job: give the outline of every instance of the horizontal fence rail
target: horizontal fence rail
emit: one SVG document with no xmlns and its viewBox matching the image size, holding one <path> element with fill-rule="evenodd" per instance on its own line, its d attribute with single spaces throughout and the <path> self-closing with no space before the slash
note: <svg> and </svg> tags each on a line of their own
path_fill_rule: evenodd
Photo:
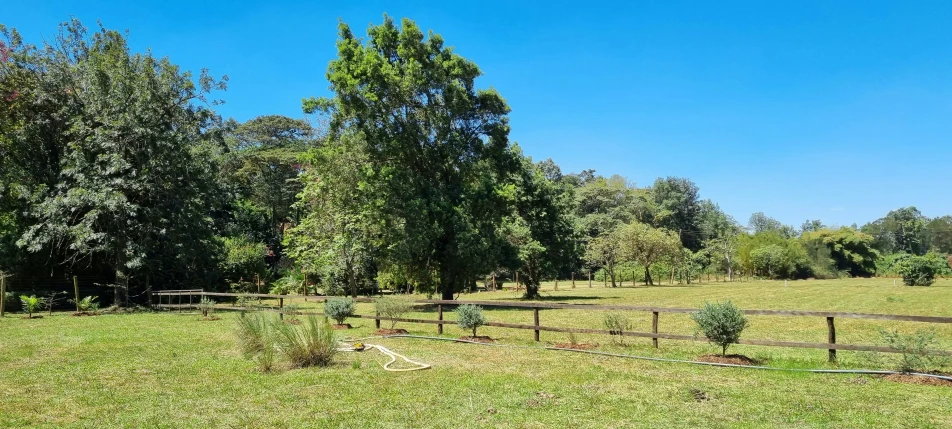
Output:
<svg viewBox="0 0 952 429">
<path fill-rule="evenodd" d="M 355 315 L 348 317 L 375 320 L 379 329 L 381 321 L 388 321 L 437 325 L 439 335 L 443 333 L 443 325 L 453 324 L 457 321 L 443 319 L 443 307 L 472 304 L 486 307 L 532 309 L 534 314 L 534 324 L 523 324 L 499 322 L 486 322 L 484 326 L 535 331 L 535 341 L 540 341 L 540 332 L 580 333 L 650 338 L 657 349 L 659 339 L 690 341 L 709 341 L 702 336 L 658 332 L 658 321 L 660 313 L 683 314 L 693 313 L 698 309 L 643 306 L 587 304 L 572 304 L 500 301 L 415 300 L 413 304 L 437 306 L 438 319 L 393 318 L 377 315 Z M 952 323 L 952 317 L 816 311 L 782 310 L 743 310 L 747 315 L 826 318 L 828 329 L 828 342 L 824 343 L 741 339 L 738 344 L 763 346 L 817 349 L 828 350 L 830 362 L 835 361 L 837 350 L 900 353 L 904 351 L 882 346 L 836 343 L 835 318 L 886 320 L 945 324 Z M 600 329 L 544 326 L 540 324 L 540 312 L 545 309 L 652 312 L 652 332 L 624 331 L 619 332 Z M 284 309 L 284 299 L 301 299 L 308 301 L 321 302 L 334 297 L 309 295 L 250 294 L 205 292 L 201 291 L 160 291 L 152 293 L 160 302 L 153 307 L 171 309 L 195 309 L 197 302 L 192 302 L 192 297 L 240 297 L 278 299 L 278 307 L 255 306 L 247 307 L 215 305 L 215 309 L 241 311 L 269 311 L 278 313 L 283 317 L 287 313 Z M 295 315 L 310 315 L 325 316 L 322 312 L 294 311 Z M 355 298 L 356 302 L 374 302 L 374 298 Z M 952 351 L 935 351 L 934 354 L 952 356 Z M 189 303 L 181 303 L 181 297 L 189 297 Z M 180 297 L 177 304 L 172 304 L 172 297 Z M 168 304 L 162 304 L 162 297 L 167 297 Z"/>
</svg>

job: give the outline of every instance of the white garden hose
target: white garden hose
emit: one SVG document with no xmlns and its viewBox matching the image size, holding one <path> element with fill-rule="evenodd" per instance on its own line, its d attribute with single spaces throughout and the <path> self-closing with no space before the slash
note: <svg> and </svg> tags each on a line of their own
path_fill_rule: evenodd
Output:
<svg viewBox="0 0 952 429">
<path fill-rule="evenodd" d="M 372 349 L 376 349 L 390 358 L 390 361 L 383 365 L 382 364 L 384 370 L 394 372 L 404 372 L 429 369 L 431 365 L 412 360 L 385 347 L 380 345 L 370 344 L 363 344 L 363 348 L 359 349 L 352 346 L 348 347 L 338 348 L 338 351 L 351 352 L 362 351 Z M 410 368 L 390 368 L 390 366 L 396 362 L 398 357 L 410 364 L 416 365 L 416 367 Z"/>
</svg>

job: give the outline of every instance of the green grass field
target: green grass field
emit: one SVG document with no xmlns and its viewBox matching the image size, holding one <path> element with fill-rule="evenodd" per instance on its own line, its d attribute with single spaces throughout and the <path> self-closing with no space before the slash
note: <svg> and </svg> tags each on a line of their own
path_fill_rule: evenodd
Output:
<svg viewBox="0 0 952 429">
<path fill-rule="evenodd" d="M 539 350 L 480 346 L 413 339 L 368 339 L 409 357 L 433 365 L 433 369 L 406 373 L 385 372 L 379 365 L 387 359 L 376 351 L 340 354 L 332 368 L 285 370 L 263 375 L 237 352 L 233 335 L 235 313 L 219 312 L 220 321 L 200 321 L 196 314 L 172 312 L 72 317 L 64 313 L 28 321 L 12 314 L 0 320 L 0 427 L 383 427 L 388 428 L 467 427 L 952 427 L 952 388 L 893 383 L 873 376 L 810 374 L 710 367 Z M 952 316 L 952 280 L 940 280 L 931 288 L 894 287 L 886 278 L 847 280 L 784 282 L 714 283 L 686 286 L 606 288 L 561 282 L 557 292 L 548 283 L 542 295 L 555 302 L 697 307 L 707 301 L 731 300 L 742 308 L 820 310 Z M 824 342 L 827 329 L 824 318 L 753 317 L 745 338 Z M 579 336 L 580 341 L 600 344 L 599 350 L 655 357 L 690 358 L 716 350 L 704 343 L 662 340 L 660 350 L 652 349 L 649 339 L 629 339 L 626 346 L 612 345 L 606 336 Z M 827 368 L 826 351 L 734 345 L 730 351 L 766 360 L 765 365 L 789 368 Z M 879 328 L 913 331 L 925 324 L 868 320 L 837 320 L 838 342 L 877 344 Z M 544 325 L 601 328 L 601 312 L 542 310 L 541 320 Z M 531 331 L 489 328 L 479 330 L 505 344 L 535 346 Z M 661 314 L 662 332 L 694 333 L 687 316 Z M 531 310 L 490 310 L 488 320 L 531 323 Z M 861 353 L 840 351 L 840 367 L 866 367 L 871 362 Z M 463 294 L 460 299 L 509 300 L 518 297 L 515 291 Z M 355 328 L 340 335 L 363 337 L 375 331 L 371 320 L 350 319 Z M 436 325 L 397 324 L 414 334 L 435 335 Z M 952 349 L 952 325 L 935 326 L 944 348 Z M 630 313 L 636 330 L 650 329 L 650 314 Z M 568 341 L 564 334 L 542 332 L 543 345 Z M 456 326 L 446 326 L 446 337 L 465 335 Z M 407 317 L 434 318 L 432 310 Z M 360 304 L 358 312 L 372 313 L 370 304 Z"/>
</svg>

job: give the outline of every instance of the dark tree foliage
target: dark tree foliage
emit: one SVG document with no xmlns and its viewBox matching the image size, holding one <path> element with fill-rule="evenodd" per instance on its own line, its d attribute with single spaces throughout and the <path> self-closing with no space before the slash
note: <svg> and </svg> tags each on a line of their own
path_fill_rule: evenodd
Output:
<svg viewBox="0 0 952 429">
<path fill-rule="evenodd" d="M 694 251 L 699 250 L 702 246 L 702 236 L 700 226 L 701 205 L 698 195 L 698 188 L 690 179 L 674 177 L 657 178 L 651 189 L 653 201 L 657 208 L 654 225 L 678 233 L 684 247 Z"/>
<path fill-rule="evenodd" d="M 391 226 L 386 229 L 392 257 L 417 271 L 431 273 L 443 298 L 449 299 L 487 267 L 479 261 L 492 245 L 505 211 L 504 202 L 495 188 L 515 166 L 508 154 L 509 108 L 502 96 L 494 90 L 477 89 L 474 81 L 482 74 L 476 64 L 446 48 L 441 36 L 431 33 L 426 37 L 413 21 L 405 18 L 399 27 L 392 18 L 385 16 L 383 24 L 369 27 L 366 42 L 355 36 L 347 24 L 339 25 L 338 57 L 329 64 L 327 75 L 336 98 L 306 100 L 305 109 L 311 112 L 322 110 L 331 113 L 331 133 L 336 136 L 348 128 L 368 141 L 369 167 L 377 173 Z"/>
<path fill-rule="evenodd" d="M 19 246 L 29 252 L 49 256 L 49 262 L 72 270 L 106 267 L 114 272 L 117 297 L 119 303 L 131 276 L 165 276 L 167 282 L 206 284 L 213 279 L 217 246 L 209 216 L 218 198 L 212 154 L 218 147 L 209 131 L 219 120 L 208 106 L 207 94 L 216 89 L 224 89 L 224 81 L 216 81 L 204 72 L 197 81 L 167 60 L 130 52 L 123 34 L 103 28 L 91 34 L 76 20 L 62 26 L 56 40 L 39 48 L 22 44 L 14 32 L 7 35 L 10 51 L 2 67 L 0 80 L 17 88 L 4 99 L 2 138 L 4 171 L 17 171 L 17 179 L 6 183 L 4 205 L 18 206 Z"/>
</svg>

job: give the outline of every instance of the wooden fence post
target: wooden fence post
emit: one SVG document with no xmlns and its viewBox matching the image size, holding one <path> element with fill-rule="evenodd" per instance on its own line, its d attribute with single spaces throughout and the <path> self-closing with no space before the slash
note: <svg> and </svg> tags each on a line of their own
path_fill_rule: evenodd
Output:
<svg viewBox="0 0 952 429">
<path fill-rule="evenodd" d="M 78 279 L 77 276 L 73 276 L 74 292 L 74 301 L 76 305 L 76 310 L 77 314 L 80 310 L 79 305 L 79 303 Z"/>
<path fill-rule="evenodd" d="M 534 336 L 536 342 L 540 342 L 540 332 L 539 328 L 540 324 L 539 317 L 539 308 L 534 308 L 534 323 L 535 327 Z"/>
<path fill-rule="evenodd" d="M 147 272 L 146 275 L 146 287 L 147 303 L 150 308 L 153 308 L 153 302 L 152 291 L 150 281 L 150 276 Z"/>
<path fill-rule="evenodd" d="M 557 275 L 555 279 L 554 290 L 556 290 L 557 292 L 558 288 L 558 278 Z"/>
<path fill-rule="evenodd" d="M 4 317 L 5 312 L 5 308 L 6 282 L 5 283 L 6 276 L 0 273 L 0 317 Z"/>
<path fill-rule="evenodd" d="M 573 271 L 571 275 L 572 289 L 575 289 L 576 287 L 574 271 Z"/>
<path fill-rule="evenodd" d="M 827 317 L 828 333 L 828 344 L 836 344 L 835 328 L 834 321 L 834 317 Z M 836 362 L 836 349 L 828 349 L 829 358 L 829 362 Z"/>
<path fill-rule="evenodd" d="M 591 270 L 589 270 L 588 275 L 588 284 L 589 288 L 592 288 L 592 277 Z"/>
<path fill-rule="evenodd" d="M 497 289 L 496 276 L 494 272 L 492 275 L 492 285 L 493 291 L 496 291 Z"/>
<path fill-rule="evenodd" d="M 657 334 L 658 332 L 659 312 L 655 311 L 654 313 L 653 311 L 652 326 L 652 333 Z M 653 344 L 654 348 L 658 349 L 658 337 L 653 337 Z"/>
<path fill-rule="evenodd" d="M 438 304 L 438 319 L 439 321 L 443 321 L 444 320 L 443 315 L 443 306 L 442 304 Z M 443 334 L 443 324 L 439 322 L 438 326 L 438 334 L 441 335 Z"/>
<path fill-rule="evenodd" d="M 518 271 L 515 272 L 515 278 L 516 288 L 517 292 L 520 288 L 519 283 L 519 278 Z"/>
<path fill-rule="evenodd" d="M 284 318 L 283 308 L 284 306 L 284 298 L 282 297 L 283 298 L 279 298 L 279 316 L 280 320 L 283 320 Z"/>
<path fill-rule="evenodd" d="M 375 319 L 375 326 L 378 331 L 381 327 L 381 320 L 379 319 L 380 315 L 379 311 L 374 312 L 376 313 L 377 319 Z"/>
</svg>

